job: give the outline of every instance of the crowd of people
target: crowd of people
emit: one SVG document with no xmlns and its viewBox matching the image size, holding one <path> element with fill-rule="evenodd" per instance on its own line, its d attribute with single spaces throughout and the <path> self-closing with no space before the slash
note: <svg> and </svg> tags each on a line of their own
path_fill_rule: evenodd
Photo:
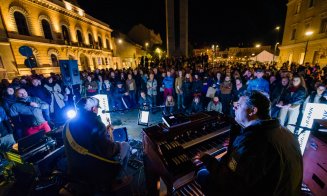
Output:
<svg viewBox="0 0 327 196">
<path fill-rule="evenodd" d="M 48 77 L 34 73 L 32 75 L 15 78 L 10 82 L 6 79 L 1 80 L 1 102 L 0 113 L 2 130 L 1 139 L 5 136 L 13 134 L 10 138 L 4 139 L 10 143 L 18 139 L 41 130 L 49 131 L 56 126 L 66 122 L 65 111 L 74 105 L 74 96 L 78 100 L 82 97 L 103 94 L 107 95 L 111 111 L 119 111 L 123 113 L 130 109 L 144 107 L 148 108 L 154 113 L 162 111 L 163 115 L 168 115 L 179 112 L 187 114 L 192 114 L 203 111 L 217 111 L 233 117 L 235 107 L 240 96 L 248 91 L 258 90 L 265 93 L 271 102 L 271 116 L 279 119 L 282 125 L 294 124 L 298 123 L 302 115 L 306 103 L 326 103 L 327 94 L 325 93 L 327 80 L 325 66 L 322 70 L 319 65 L 312 65 L 308 63 L 300 65 L 284 63 L 280 70 L 271 64 L 256 64 L 252 65 L 233 62 L 221 62 L 211 66 L 196 59 L 192 61 L 181 59 L 170 65 L 160 62 L 152 63 L 147 66 L 140 66 L 136 69 L 97 69 L 93 71 L 82 71 L 80 74 L 82 81 L 81 85 L 68 86 L 64 84 L 60 74 L 52 74 Z"/>
</svg>

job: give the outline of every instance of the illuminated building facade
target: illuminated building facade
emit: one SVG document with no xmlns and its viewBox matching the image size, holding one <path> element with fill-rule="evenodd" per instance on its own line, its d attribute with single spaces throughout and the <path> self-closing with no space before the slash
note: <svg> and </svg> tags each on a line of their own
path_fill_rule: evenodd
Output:
<svg viewBox="0 0 327 196">
<path fill-rule="evenodd" d="M 279 48 L 280 52 L 279 64 L 286 62 L 292 63 L 293 62 L 299 64 L 306 62 L 313 64 L 318 63 L 322 66 L 326 66 L 327 62 L 327 0 L 289 0 L 287 4 L 287 13 L 282 44 Z"/>
<path fill-rule="evenodd" d="M 23 64 L 26 58 L 19 53 L 19 47 L 26 46 L 32 48 L 34 56 L 37 62 L 37 67 L 35 69 L 37 73 L 47 75 L 51 72 L 60 73 L 59 62 L 57 61 L 71 59 L 78 60 L 79 70 L 90 70 L 106 68 L 113 68 L 117 66 L 113 64 L 113 50 L 114 46 L 111 35 L 112 30 L 109 25 L 86 14 L 74 1 L 56 0 L 1 0 L 0 9 L 1 13 L 0 28 L 0 71 L 5 72 L 6 77 L 11 78 L 15 76 L 30 74 L 30 69 Z"/>
</svg>

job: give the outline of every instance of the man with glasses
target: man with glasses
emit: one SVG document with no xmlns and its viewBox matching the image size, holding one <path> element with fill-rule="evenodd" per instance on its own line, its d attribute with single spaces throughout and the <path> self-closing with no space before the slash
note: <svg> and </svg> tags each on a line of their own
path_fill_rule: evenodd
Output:
<svg viewBox="0 0 327 196">
<path fill-rule="evenodd" d="M 235 107 L 235 119 L 236 123 L 232 125 L 230 143 L 227 154 L 219 160 L 207 154 L 195 157 L 194 163 L 203 162 L 205 166 L 197 173 L 197 180 L 204 191 L 206 195 L 280 195 L 296 196 L 300 194 L 303 172 L 303 168 L 302 157 L 298 141 L 294 137 L 288 130 L 279 124 L 279 121 L 270 117 L 270 101 L 264 94 L 258 91 L 253 91 L 241 97 Z"/>
</svg>

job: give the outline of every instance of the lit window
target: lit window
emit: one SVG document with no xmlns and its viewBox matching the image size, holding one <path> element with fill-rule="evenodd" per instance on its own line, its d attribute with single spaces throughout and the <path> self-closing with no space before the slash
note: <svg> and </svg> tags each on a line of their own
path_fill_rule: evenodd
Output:
<svg viewBox="0 0 327 196">
<path fill-rule="evenodd" d="M 14 15 L 15 21 L 17 26 L 18 32 L 19 34 L 24 35 L 30 35 L 29 32 L 25 16 L 21 13 L 19 12 L 15 12 Z"/>
<path fill-rule="evenodd" d="M 313 7 L 315 3 L 315 0 L 309 0 L 309 8 Z"/>
<path fill-rule="evenodd" d="M 79 43 L 83 43 L 83 40 L 82 35 L 80 30 L 78 30 L 76 31 L 77 37 L 77 39 Z"/>
<path fill-rule="evenodd" d="M 48 21 L 44 19 L 41 21 L 44 34 L 44 37 L 47 39 L 53 40 L 51 39 L 53 39 L 50 25 Z"/>
<path fill-rule="evenodd" d="M 89 42 L 90 46 L 93 46 L 93 38 L 91 34 L 90 33 L 88 34 Z"/>
<path fill-rule="evenodd" d="M 320 29 L 320 33 L 327 33 L 327 18 L 323 18 L 325 19 L 322 19 Z"/>
<path fill-rule="evenodd" d="M 98 43 L 100 48 L 102 48 L 103 47 L 102 42 L 102 40 L 100 36 L 98 36 Z"/>
<path fill-rule="evenodd" d="M 106 39 L 107 50 L 108 48 L 110 51 L 110 46 L 109 41 L 110 40 Z"/>
<path fill-rule="evenodd" d="M 98 57 L 98 65 L 101 65 L 101 59 L 102 58 Z"/>
<path fill-rule="evenodd" d="M 296 29 L 293 29 L 292 32 L 291 36 L 291 40 L 295 40 L 296 33 Z"/>
<path fill-rule="evenodd" d="M 58 60 L 56 55 L 52 54 L 51 53 L 51 58 L 52 66 L 57 67 L 59 66 Z"/>
<path fill-rule="evenodd" d="M 301 10 L 301 2 L 298 2 L 296 6 L 296 10 L 295 14 L 299 14 Z"/>
<path fill-rule="evenodd" d="M 63 38 L 65 42 L 69 43 L 70 41 L 69 33 L 67 27 L 64 25 L 62 25 L 62 32 Z"/>
<path fill-rule="evenodd" d="M 4 68 L 4 64 L 3 63 L 1 55 L 0 57 L 0 68 Z"/>
</svg>

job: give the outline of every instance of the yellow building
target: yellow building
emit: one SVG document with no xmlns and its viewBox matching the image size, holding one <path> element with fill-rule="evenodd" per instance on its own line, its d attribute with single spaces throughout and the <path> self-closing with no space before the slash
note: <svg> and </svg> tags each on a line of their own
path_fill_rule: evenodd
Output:
<svg viewBox="0 0 327 196">
<path fill-rule="evenodd" d="M 114 67 L 113 60 L 113 44 L 111 36 L 112 30 L 109 25 L 94 18 L 88 15 L 79 7 L 75 3 L 63 0 L 1 0 L 0 9 L 0 70 L 6 74 L 1 74 L 0 77 L 5 76 L 11 78 L 18 75 L 23 75 L 30 74 L 30 69 L 23 64 L 26 58 L 19 53 L 20 46 L 28 46 L 33 49 L 33 54 L 37 62 L 36 72 L 47 75 L 51 72 L 60 73 L 58 60 L 73 59 L 78 60 L 79 70 L 109 68 Z"/>
<path fill-rule="evenodd" d="M 284 31 L 282 46 L 279 47 L 280 53 L 279 64 L 283 63 L 288 61 L 290 63 L 292 62 L 300 64 L 304 62 L 314 63 L 318 63 L 322 66 L 326 66 L 327 62 L 327 0 L 289 0 L 287 6 L 287 13 Z"/>
</svg>

